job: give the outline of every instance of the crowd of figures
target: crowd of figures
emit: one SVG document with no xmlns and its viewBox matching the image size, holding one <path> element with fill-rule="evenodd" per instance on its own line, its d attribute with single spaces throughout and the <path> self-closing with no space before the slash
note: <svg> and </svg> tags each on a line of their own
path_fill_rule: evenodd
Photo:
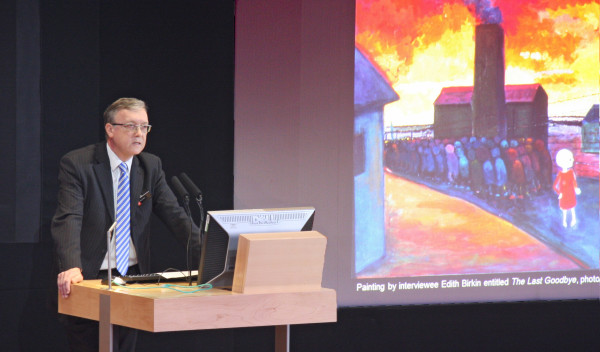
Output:
<svg viewBox="0 0 600 352">
<path fill-rule="evenodd" d="M 385 142 L 384 159 L 385 166 L 393 172 L 408 175 L 431 182 L 443 183 L 468 190 L 477 196 L 483 198 L 525 199 L 534 196 L 536 193 L 552 189 L 552 179 L 553 161 L 544 141 L 530 138 L 515 140 L 504 140 L 500 138 L 472 137 L 464 137 L 458 140 L 418 139 L 405 139 Z"/>
</svg>

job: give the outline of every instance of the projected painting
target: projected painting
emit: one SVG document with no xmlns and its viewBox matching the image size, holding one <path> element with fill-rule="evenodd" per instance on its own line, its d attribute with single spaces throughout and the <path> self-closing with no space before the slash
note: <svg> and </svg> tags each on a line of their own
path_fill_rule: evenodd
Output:
<svg viewBox="0 0 600 352">
<path fill-rule="evenodd" d="M 599 4 L 592 0 L 476 1 L 356 0 L 354 164 L 355 196 L 355 251 L 354 272 L 357 278 L 373 278 L 492 273 L 585 270 L 598 269 L 600 246 L 599 198 L 599 31 Z"/>
</svg>

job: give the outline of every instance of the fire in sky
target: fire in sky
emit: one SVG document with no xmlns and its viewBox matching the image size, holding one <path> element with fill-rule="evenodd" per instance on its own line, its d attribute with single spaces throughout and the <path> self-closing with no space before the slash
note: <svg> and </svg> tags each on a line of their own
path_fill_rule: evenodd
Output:
<svg viewBox="0 0 600 352">
<path fill-rule="evenodd" d="M 400 100 L 386 107 L 386 124 L 428 124 L 433 122 L 433 102 L 443 86 L 473 86 L 474 28 L 479 23 L 500 23 L 505 31 L 505 46 L 506 84 L 518 84 L 541 83 L 548 94 L 550 103 L 549 112 L 551 116 L 564 114 L 560 108 L 586 113 L 592 103 L 598 102 L 600 88 L 599 29 L 600 7 L 597 0 L 447 0 L 356 0 L 356 44 L 385 74 L 390 83 L 400 96 Z"/>
</svg>

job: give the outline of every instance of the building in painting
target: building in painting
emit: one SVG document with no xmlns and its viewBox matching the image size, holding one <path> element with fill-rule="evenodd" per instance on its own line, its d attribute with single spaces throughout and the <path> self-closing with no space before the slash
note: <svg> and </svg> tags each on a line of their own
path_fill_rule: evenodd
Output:
<svg viewBox="0 0 600 352">
<path fill-rule="evenodd" d="M 473 87 L 444 87 L 434 103 L 434 123 L 433 128 L 435 138 L 442 139 L 458 139 L 465 136 L 470 136 L 473 134 L 472 121 L 472 115 L 471 101 L 473 93 Z"/>
<path fill-rule="evenodd" d="M 504 30 L 499 23 L 489 23 L 475 26 L 474 87 L 444 87 L 434 103 L 434 136 L 439 139 L 450 138 L 459 138 L 467 136 L 486 137 L 497 137 L 513 139 L 533 137 L 548 143 L 548 96 L 540 84 L 505 85 L 504 38 Z"/>
<path fill-rule="evenodd" d="M 355 47 L 354 116 L 354 179 L 355 201 L 355 236 L 354 240 L 355 256 L 355 272 L 359 272 L 370 264 L 382 258 L 385 254 L 384 200 L 383 141 L 384 126 L 383 117 L 383 109 L 386 104 L 398 99 L 398 96 L 387 81 L 374 64 L 370 61 Z"/>
<path fill-rule="evenodd" d="M 510 139 L 526 138 L 530 137 L 548 142 L 548 97 L 541 84 L 528 84 L 526 85 L 508 85 L 504 86 L 506 126 L 506 137 Z M 473 128 L 474 117 L 472 108 L 473 87 L 444 87 L 434 103 L 434 137 L 440 139 L 455 139 L 467 136 L 475 136 L 480 137 Z"/>
<path fill-rule="evenodd" d="M 590 109 L 582 122 L 582 142 L 581 151 L 585 153 L 600 153 L 600 147 L 599 120 L 599 104 L 594 104 Z"/>
<path fill-rule="evenodd" d="M 527 138 L 530 137 L 544 141 L 547 145 L 548 137 L 548 95 L 540 84 L 527 84 L 525 85 L 509 85 L 505 86 L 506 106 L 507 137 L 511 139 Z"/>
</svg>

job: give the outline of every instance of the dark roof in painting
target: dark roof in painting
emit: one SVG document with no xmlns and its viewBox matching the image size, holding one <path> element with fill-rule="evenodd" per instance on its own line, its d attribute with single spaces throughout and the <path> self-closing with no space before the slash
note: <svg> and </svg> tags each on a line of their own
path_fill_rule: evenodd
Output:
<svg viewBox="0 0 600 352">
<path fill-rule="evenodd" d="M 505 95 L 507 103 L 516 103 L 521 102 L 525 103 L 534 101 L 539 89 L 542 89 L 540 84 L 529 84 L 525 85 L 505 85 Z"/>
<path fill-rule="evenodd" d="M 589 123 L 599 123 L 599 104 L 594 104 L 590 109 L 586 115 L 584 119 L 584 122 Z"/>
<path fill-rule="evenodd" d="M 354 90 L 354 99 L 355 111 L 371 109 L 382 109 L 385 104 L 398 100 L 398 95 L 391 87 L 389 83 L 384 77 L 374 63 L 370 62 L 367 58 L 359 49 L 355 47 Z"/>
<path fill-rule="evenodd" d="M 447 87 L 443 88 L 433 105 L 453 105 L 470 104 L 473 93 L 473 86 L 468 86 L 466 87 Z M 505 97 L 507 103 L 522 103 L 533 102 L 539 90 L 543 90 L 540 84 L 528 84 L 524 85 L 505 85 Z"/>
<path fill-rule="evenodd" d="M 434 103 L 434 105 L 451 105 L 470 104 L 473 92 L 473 86 L 462 87 L 458 86 L 459 87 L 447 87 L 443 88 L 440 94 Z"/>
</svg>

